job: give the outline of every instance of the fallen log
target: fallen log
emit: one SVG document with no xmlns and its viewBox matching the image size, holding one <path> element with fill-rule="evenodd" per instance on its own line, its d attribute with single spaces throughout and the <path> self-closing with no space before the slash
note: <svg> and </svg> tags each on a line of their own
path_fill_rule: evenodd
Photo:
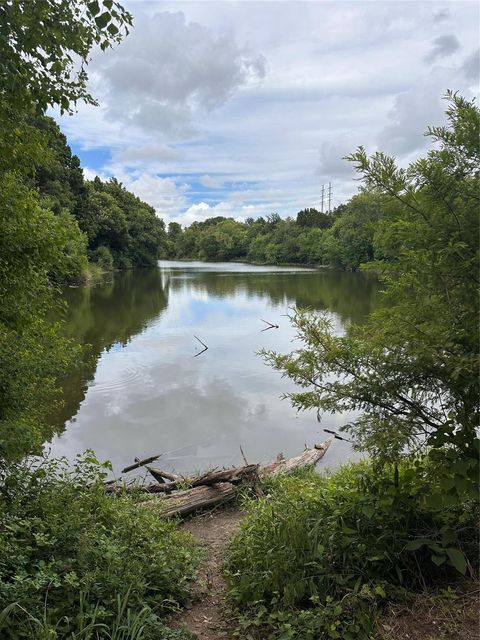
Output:
<svg viewBox="0 0 480 640">
<path fill-rule="evenodd" d="M 314 466 L 323 458 L 330 445 L 330 441 L 326 441 L 326 442 L 316 445 L 312 448 L 307 448 L 298 456 L 287 459 L 282 459 L 260 466 L 259 471 L 259 476 L 276 475 L 283 473 L 289 473 L 295 469 L 306 466 Z"/>
<path fill-rule="evenodd" d="M 194 480 L 197 486 L 140 502 L 137 506 L 151 508 L 158 508 L 162 516 L 185 515 L 197 510 L 217 505 L 234 499 L 238 492 L 238 488 L 242 486 L 251 486 L 255 487 L 258 476 L 278 475 L 284 473 L 289 473 L 298 468 L 306 466 L 313 466 L 321 460 L 328 449 L 330 441 L 306 449 L 301 455 L 288 459 L 278 459 L 274 462 L 263 465 L 252 465 L 221 471 L 210 472 Z M 148 485 L 148 493 L 165 493 L 165 489 L 169 484 Z M 209 485 L 200 484 L 208 481 Z"/>
<path fill-rule="evenodd" d="M 254 464 L 241 467 L 212 472 L 208 472 L 192 481 L 191 484 L 192 487 L 213 485 L 221 482 L 238 483 L 248 478 L 256 476 L 258 471 L 259 465 L 252 465 Z"/>
<path fill-rule="evenodd" d="M 237 484 L 248 480 L 255 481 L 259 465 L 245 465 L 247 466 L 217 471 L 211 471 L 194 478 L 182 477 L 171 474 L 166 475 L 163 471 L 151 469 L 147 467 L 154 477 L 158 478 L 159 485 L 151 484 L 141 487 L 141 491 L 152 493 L 170 493 L 175 490 L 180 488 L 187 489 L 202 486 L 209 486 L 223 482 L 228 482 L 233 484 Z M 168 479 L 168 475 L 172 478 L 172 482 L 165 483 L 164 478 Z"/>
<path fill-rule="evenodd" d="M 197 510 L 219 505 L 234 499 L 237 494 L 237 486 L 230 483 L 219 483 L 212 486 L 201 486 L 182 491 L 179 491 L 172 494 L 143 501 L 137 504 L 141 507 L 160 509 L 161 515 L 166 517 L 175 516 L 185 516 Z"/>
</svg>

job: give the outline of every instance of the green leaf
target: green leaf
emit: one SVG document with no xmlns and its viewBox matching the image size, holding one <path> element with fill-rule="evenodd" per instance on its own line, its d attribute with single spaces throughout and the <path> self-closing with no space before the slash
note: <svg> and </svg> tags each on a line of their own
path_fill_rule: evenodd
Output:
<svg viewBox="0 0 480 640">
<path fill-rule="evenodd" d="M 97 0 L 95 0 L 87 4 L 88 9 L 93 16 L 96 16 L 100 11 L 100 9 Z"/>
<path fill-rule="evenodd" d="M 112 35 L 117 35 L 119 31 L 117 27 L 112 23 L 107 27 L 107 31 Z"/>
<path fill-rule="evenodd" d="M 374 505 L 364 505 L 362 508 L 362 510 L 363 514 L 369 518 L 370 518 L 374 515 L 375 511 L 375 508 L 372 506 Z"/>
<path fill-rule="evenodd" d="M 413 551 L 417 550 L 423 546 L 426 545 L 430 544 L 431 541 L 429 539 L 419 538 L 420 539 L 413 540 L 407 543 L 405 547 L 406 550 Z"/>
<path fill-rule="evenodd" d="M 386 595 L 385 591 L 382 586 L 378 585 L 376 585 L 374 591 L 375 593 L 385 599 Z"/>
<path fill-rule="evenodd" d="M 353 535 L 357 534 L 357 530 L 353 529 L 349 527 L 343 526 L 341 530 L 342 532 L 343 533 L 347 535 Z"/>
<path fill-rule="evenodd" d="M 432 554 L 431 559 L 433 563 L 437 566 L 439 566 L 446 562 L 446 556 L 444 555 L 440 555 Z"/>
<path fill-rule="evenodd" d="M 446 552 L 451 563 L 458 572 L 465 576 L 467 566 L 465 556 L 462 551 L 456 548 L 447 548 Z"/>
<path fill-rule="evenodd" d="M 109 12 L 105 12 L 102 14 L 97 18 L 95 18 L 95 22 L 98 28 L 100 29 L 104 29 L 110 21 L 110 14 Z"/>
</svg>

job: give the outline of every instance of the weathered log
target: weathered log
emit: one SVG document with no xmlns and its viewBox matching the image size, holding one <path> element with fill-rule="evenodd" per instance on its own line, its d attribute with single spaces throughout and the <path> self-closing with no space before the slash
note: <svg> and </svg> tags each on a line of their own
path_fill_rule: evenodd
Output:
<svg viewBox="0 0 480 640">
<path fill-rule="evenodd" d="M 307 448 L 301 455 L 288 459 L 281 459 L 263 466 L 251 465 L 222 471 L 210 472 L 201 477 L 196 479 L 196 482 L 215 479 L 217 482 L 211 486 L 195 486 L 189 489 L 177 492 L 141 502 L 138 506 L 152 508 L 158 508 L 162 516 L 185 515 L 197 510 L 223 503 L 235 498 L 242 479 L 246 479 L 246 483 L 255 487 L 257 476 L 277 475 L 283 473 L 288 473 L 299 467 L 314 465 L 323 457 L 331 442 L 326 442 L 311 448 Z M 151 493 L 162 493 L 167 485 L 157 484 L 156 488 L 152 487 Z M 235 478 L 236 482 L 218 481 L 219 477 L 228 478 Z M 245 474 L 245 469 L 249 469 L 249 473 Z"/>
<path fill-rule="evenodd" d="M 219 483 L 212 486 L 202 486 L 196 487 L 183 491 L 178 491 L 173 494 L 148 500 L 138 503 L 138 507 L 154 508 L 159 510 L 161 515 L 167 517 L 177 515 L 184 516 L 197 510 L 219 505 L 233 499 L 237 494 L 237 486 L 230 483 Z"/>
<path fill-rule="evenodd" d="M 191 487 L 206 486 L 223 482 L 237 483 L 247 478 L 257 475 L 259 465 L 251 465 L 207 473 L 195 479 L 191 482 Z"/>
<path fill-rule="evenodd" d="M 158 455 L 149 457 L 141 460 L 135 459 L 135 463 L 126 467 L 122 469 L 122 473 L 126 473 L 130 471 L 146 465 L 149 464 L 154 461 L 161 457 L 161 454 Z"/>
<path fill-rule="evenodd" d="M 175 474 L 168 474 L 173 478 L 177 478 L 170 482 L 165 484 L 162 477 L 167 477 L 163 471 L 152 469 L 147 467 L 152 475 L 156 478 L 158 474 L 161 479 L 160 485 L 152 484 L 146 485 L 141 488 L 142 492 L 155 493 L 170 493 L 180 487 L 186 489 L 201 486 L 210 486 L 217 483 L 226 482 L 237 484 L 248 479 L 253 482 L 257 475 L 258 465 L 248 465 L 243 467 L 234 468 L 218 471 L 211 471 L 194 478 L 175 476 Z"/>
<path fill-rule="evenodd" d="M 298 456 L 287 459 L 282 459 L 260 466 L 259 471 L 259 476 L 274 475 L 292 472 L 294 469 L 306 466 L 314 466 L 323 458 L 330 445 L 330 440 L 323 443 L 316 445 L 312 448 L 307 448 Z"/>
<path fill-rule="evenodd" d="M 176 481 L 181 480 L 181 476 L 176 474 L 148 466 L 146 464 L 146 468 L 149 472 L 158 482 L 163 483 L 165 479 L 172 481 Z"/>
</svg>

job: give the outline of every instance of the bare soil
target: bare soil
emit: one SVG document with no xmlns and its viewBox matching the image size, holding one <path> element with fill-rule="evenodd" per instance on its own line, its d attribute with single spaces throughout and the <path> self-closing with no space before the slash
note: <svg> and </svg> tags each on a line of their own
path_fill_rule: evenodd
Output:
<svg viewBox="0 0 480 640">
<path fill-rule="evenodd" d="M 237 507 L 227 507 L 220 510 L 195 516 L 182 525 L 183 529 L 189 531 L 204 549 L 206 557 L 202 563 L 197 577 L 193 604 L 187 609 L 174 616 L 171 621 L 172 626 L 177 627 L 184 626 L 200 640 L 230 640 L 235 629 L 225 601 L 226 587 L 222 573 L 222 568 L 225 558 L 225 551 L 229 541 L 239 528 L 239 524 L 244 515 Z"/>
<path fill-rule="evenodd" d="M 470 582 L 466 581 L 458 595 L 438 594 L 420 594 L 406 605 L 390 605 L 388 612 L 383 616 L 379 625 L 379 635 L 382 640 L 478 640 L 480 636 L 480 585 L 476 582 Z"/>
</svg>

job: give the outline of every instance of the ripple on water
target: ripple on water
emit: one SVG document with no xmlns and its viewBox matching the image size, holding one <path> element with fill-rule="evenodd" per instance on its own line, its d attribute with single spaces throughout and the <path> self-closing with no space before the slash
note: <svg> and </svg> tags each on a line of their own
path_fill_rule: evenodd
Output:
<svg viewBox="0 0 480 640">
<path fill-rule="evenodd" d="M 107 380 L 94 380 L 89 387 L 89 392 L 101 395 L 107 395 L 111 393 L 125 390 L 134 387 L 145 386 L 152 382 L 146 365 L 138 365 L 118 369 L 111 374 Z"/>
</svg>

